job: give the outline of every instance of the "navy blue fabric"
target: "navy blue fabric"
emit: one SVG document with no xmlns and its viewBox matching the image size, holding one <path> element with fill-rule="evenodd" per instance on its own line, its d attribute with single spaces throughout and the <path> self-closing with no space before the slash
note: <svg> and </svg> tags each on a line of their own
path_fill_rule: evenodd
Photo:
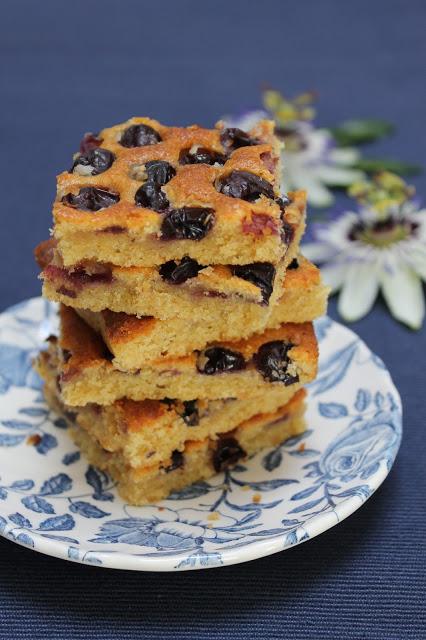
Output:
<svg viewBox="0 0 426 640">
<path fill-rule="evenodd" d="M 46 237 L 55 185 L 54 174 L 68 167 L 82 133 L 121 121 L 133 115 L 149 114 L 167 123 L 212 123 L 223 114 L 258 105 L 260 88 L 268 83 L 290 94 L 313 88 L 320 92 L 320 122 L 326 125 L 351 116 L 381 116 L 398 124 L 398 134 L 370 151 L 418 162 L 424 161 L 426 40 L 425 33 L 426 4 L 421 0 L 383 0 L 372 2 L 217 0 L 110 1 L 2 0 L 0 24 L 0 59 L 2 89 L 0 103 L 0 164 L 1 186 L 0 308 L 37 294 L 40 289 L 31 255 L 34 244 Z M 250 638 L 419 640 L 426 637 L 425 590 L 425 420 L 425 331 L 414 333 L 395 323 L 378 302 L 373 313 L 353 327 L 386 362 L 401 393 L 405 410 L 405 433 L 398 459 L 386 483 L 366 505 L 343 523 L 315 539 L 289 551 L 241 566 L 181 574 L 142 574 L 96 569 L 38 555 L 2 539 L 0 543 L 0 639 L 70 638 L 198 638 Z M 420 193 L 426 196 L 426 178 L 415 179 Z M 334 301 L 330 313 L 336 317 Z"/>
</svg>

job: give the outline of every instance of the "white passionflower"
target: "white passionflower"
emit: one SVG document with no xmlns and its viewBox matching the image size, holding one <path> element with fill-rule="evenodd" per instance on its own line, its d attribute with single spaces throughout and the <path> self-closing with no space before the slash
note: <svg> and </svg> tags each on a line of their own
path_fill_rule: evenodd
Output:
<svg viewBox="0 0 426 640">
<path fill-rule="evenodd" d="M 297 122 L 289 132 L 283 135 L 284 145 L 282 156 L 283 175 L 282 179 L 285 190 L 307 189 L 309 202 L 315 207 L 327 207 L 335 200 L 329 187 L 336 186 L 347 186 L 363 178 L 363 172 L 350 168 L 359 158 L 358 150 L 351 148 L 337 148 L 333 138 L 327 130 L 316 128 L 309 122 Z"/>
<path fill-rule="evenodd" d="M 334 186 L 343 187 L 362 179 L 363 173 L 350 167 L 360 158 L 357 150 L 349 147 L 338 148 L 330 132 L 325 129 L 316 128 L 310 121 L 294 120 L 287 126 L 281 126 L 277 124 L 276 133 L 283 140 L 282 161 L 283 172 L 282 179 L 282 186 L 284 191 L 300 189 L 306 189 L 308 193 L 308 200 L 314 207 L 328 207 L 334 200 L 333 194 L 330 187 Z M 226 118 L 228 126 L 234 126 L 246 130 L 251 129 L 259 119 L 272 117 L 267 111 L 257 110 L 247 112 L 240 117 L 232 119 Z"/>
<path fill-rule="evenodd" d="M 412 200 L 399 205 L 394 205 L 380 215 L 374 208 L 364 208 L 359 212 L 346 212 L 339 219 L 323 224 L 310 223 L 314 241 L 302 246 L 303 253 L 308 259 L 321 264 L 321 270 L 324 280 L 335 292 L 339 290 L 338 311 L 346 321 L 355 321 L 366 315 L 371 308 L 380 289 L 393 316 L 413 329 L 421 328 L 425 310 L 422 280 L 426 281 L 426 209 L 419 209 Z"/>
</svg>

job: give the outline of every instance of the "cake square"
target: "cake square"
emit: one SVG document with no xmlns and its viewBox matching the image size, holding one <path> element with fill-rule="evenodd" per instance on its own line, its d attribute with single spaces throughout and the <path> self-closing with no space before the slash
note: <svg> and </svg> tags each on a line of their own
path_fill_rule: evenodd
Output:
<svg viewBox="0 0 426 640">
<path fill-rule="evenodd" d="M 52 358 L 57 358 L 60 374 L 58 380 L 64 402 L 69 405 L 84 405 L 88 403 L 109 404 L 123 397 L 138 400 L 147 398 L 162 399 L 166 396 L 183 400 L 198 398 L 214 399 L 231 397 L 246 398 L 253 394 L 260 395 L 271 388 L 295 390 L 314 379 L 317 371 L 318 353 L 316 337 L 311 323 L 285 324 L 243 340 L 213 344 L 209 348 L 177 358 L 169 357 L 146 363 L 143 368 L 132 371 L 123 371 L 115 367 L 112 361 L 112 355 L 99 335 L 92 329 L 69 307 L 60 306 L 60 340 L 51 339 L 49 348 Z"/>
<path fill-rule="evenodd" d="M 274 125 L 272 121 L 261 120 L 249 133 L 227 128 L 220 122 L 213 131 L 196 126 L 185 127 L 168 127 L 148 118 L 133 118 L 127 122 L 104 130 L 86 142 L 82 153 L 76 156 L 71 170 L 58 175 L 57 198 L 53 206 L 54 233 L 65 267 L 87 260 L 109 262 L 121 266 L 157 266 L 171 260 L 179 260 L 188 256 L 204 265 L 267 262 L 275 264 L 285 257 L 291 247 L 295 256 L 304 227 L 305 207 L 303 191 L 281 197 L 279 179 L 280 143 L 273 133 Z"/>
</svg>

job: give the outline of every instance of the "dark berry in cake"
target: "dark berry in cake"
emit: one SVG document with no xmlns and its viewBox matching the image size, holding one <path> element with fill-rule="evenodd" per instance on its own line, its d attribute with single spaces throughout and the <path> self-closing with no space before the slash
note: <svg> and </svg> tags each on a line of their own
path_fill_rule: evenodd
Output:
<svg viewBox="0 0 426 640">
<path fill-rule="evenodd" d="M 164 211 L 168 208 L 169 204 L 166 194 L 162 191 L 160 186 L 156 185 L 152 180 L 148 180 L 135 192 L 135 203 L 139 206 L 146 208 L 149 208 L 155 211 L 160 212 Z"/>
<path fill-rule="evenodd" d="M 196 151 L 191 151 L 190 149 L 182 150 L 179 157 L 179 162 L 181 165 L 196 164 L 206 164 L 211 165 L 218 164 L 223 165 L 226 161 L 226 156 L 222 154 L 216 152 L 202 147 L 198 147 Z"/>
<path fill-rule="evenodd" d="M 169 202 L 166 195 L 160 188 L 167 183 L 175 176 L 176 172 L 172 165 L 165 161 L 156 160 L 145 163 L 145 169 L 147 176 L 147 180 L 137 191 L 135 195 L 135 200 L 136 204 L 143 207 L 152 209 L 158 212 L 164 211 L 169 207 Z"/>
<path fill-rule="evenodd" d="M 199 412 L 197 404 L 197 400 L 185 401 L 176 400 L 176 399 L 165 398 L 160 401 L 167 406 L 170 410 L 174 410 L 184 421 L 187 426 L 197 426 L 199 423 Z"/>
<path fill-rule="evenodd" d="M 178 469 L 183 467 L 184 463 L 184 457 L 183 453 L 177 450 L 175 450 L 172 454 L 170 464 L 166 467 L 163 468 L 166 473 L 170 473 L 170 472 Z"/>
<path fill-rule="evenodd" d="M 114 161 L 115 157 L 113 153 L 105 149 L 99 147 L 88 151 L 84 154 L 78 156 L 75 160 L 70 171 L 72 174 L 77 168 L 76 172 L 82 175 L 97 175 L 104 172 L 111 167 Z"/>
<path fill-rule="evenodd" d="M 148 125 L 142 124 L 137 125 L 130 125 L 123 133 L 120 140 L 121 145 L 128 148 L 152 145 L 161 142 L 161 137 L 157 131 Z"/>
<path fill-rule="evenodd" d="M 287 269 L 291 270 L 295 270 L 295 269 L 299 268 L 299 263 L 297 259 L 298 258 L 294 258 L 290 264 L 288 265 Z"/>
<path fill-rule="evenodd" d="M 209 208 L 189 207 L 183 207 L 183 208 L 171 210 L 167 212 L 163 220 L 161 228 L 161 237 L 166 240 L 173 239 L 177 239 L 200 240 L 205 237 L 212 227 L 215 219 L 213 209 Z"/>
<path fill-rule="evenodd" d="M 252 202 L 257 200 L 262 194 L 269 198 L 274 198 L 274 193 L 272 185 L 262 178 L 252 173 L 244 171 L 234 171 L 218 181 L 217 186 L 218 191 L 228 196 Z"/>
<path fill-rule="evenodd" d="M 253 357 L 254 363 L 257 370 L 261 373 L 263 377 L 271 382 L 282 382 L 286 386 L 298 382 L 299 378 L 294 372 L 289 370 L 292 363 L 289 357 L 288 353 L 294 345 L 284 341 L 279 340 L 269 342 L 262 345 Z"/>
<path fill-rule="evenodd" d="M 257 262 L 252 264 L 242 265 L 236 265 L 231 267 L 232 273 L 236 276 L 250 282 L 259 287 L 262 293 L 263 302 L 267 304 L 273 291 L 273 286 L 276 272 L 275 268 L 271 263 L 263 262 Z"/>
<path fill-rule="evenodd" d="M 244 131 L 238 128 L 227 128 L 222 131 L 220 138 L 222 145 L 228 150 L 232 151 L 238 148 L 246 146 L 251 146 L 259 144 L 259 142 L 257 139 L 250 137 L 250 135 Z"/>
<path fill-rule="evenodd" d="M 223 437 L 218 440 L 213 456 L 213 465 L 216 472 L 218 473 L 237 463 L 242 458 L 246 457 L 246 453 L 235 438 L 231 437 Z"/>
<path fill-rule="evenodd" d="M 78 194 L 67 193 L 62 199 L 62 201 L 65 205 L 82 210 L 95 212 L 113 205 L 121 199 L 117 193 L 95 187 L 82 187 Z"/>
<path fill-rule="evenodd" d="M 197 276 L 199 271 L 204 267 L 199 265 L 196 261 L 188 257 L 184 257 L 180 262 L 169 261 L 160 266 L 159 272 L 163 280 L 167 281 L 168 283 L 177 285 L 183 283 L 189 279 Z"/>
<path fill-rule="evenodd" d="M 211 347 L 200 353 L 197 365 L 198 372 L 208 375 L 212 375 L 227 372 L 237 371 L 245 369 L 246 363 L 242 354 L 223 347 Z"/>
<path fill-rule="evenodd" d="M 162 186 L 168 183 L 176 174 L 174 167 L 169 163 L 165 161 L 159 160 L 153 160 L 145 163 L 145 170 L 149 181 L 150 181 L 159 186 Z"/>
<path fill-rule="evenodd" d="M 197 400 L 192 400 L 190 401 L 183 401 L 183 412 L 180 414 L 186 425 L 191 427 L 199 425 L 199 411 L 197 405 Z"/>
</svg>

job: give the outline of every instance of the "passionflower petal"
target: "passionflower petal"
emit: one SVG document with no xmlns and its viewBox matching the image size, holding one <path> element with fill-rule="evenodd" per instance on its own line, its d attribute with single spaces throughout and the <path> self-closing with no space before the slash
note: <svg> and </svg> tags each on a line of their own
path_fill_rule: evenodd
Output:
<svg viewBox="0 0 426 640">
<path fill-rule="evenodd" d="M 384 298 L 392 314 L 395 318 L 413 329 L 420 329 L 424 318 L 425 309 L 422 282 L 416 272 L 394 256 L 392 266 L 388 265 L 387 269 L 383 269 L 380 274 L 380 283 Z"/>
<path fill-rule="evenodd" d="M 349 266 L 338 301 L 338 310 L 341 315 L 347 322 L 356 321 L 365 316 L 371 309 L 377 296 L 379 288 L 379 279 L 376 265 L 369 262 L 363 263 L 354 263 Z"/>
</svg>

